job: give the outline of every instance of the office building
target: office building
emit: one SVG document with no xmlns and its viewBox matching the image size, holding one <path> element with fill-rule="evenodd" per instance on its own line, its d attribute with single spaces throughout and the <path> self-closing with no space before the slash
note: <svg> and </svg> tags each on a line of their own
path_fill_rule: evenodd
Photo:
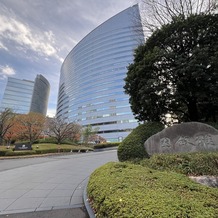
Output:
<svg viewBox="0 0 218 218">
<path fill-rule="evenodd" d="M 34 81 L 25 80 L 25 79 L 22 80 L 10 77 L 8 77 L 8 79 L 7 83 L 1 104 L 1 105 L 0 109 L 3 110 L 5 108 L 11 108 L 15 113 L 22 114 L 26 114 L 30 112 L 34 112 L 39 113 L 46 115 L 50 88 L 50 85 L 46 78 L 41 75 L 37 75 Z"/>
<path fill-rule="evenodd" d="M 112 17 L 96 28 L 81 40 L 71 51 L 65 59 L 61 69 L 57 109 L 57 118 L 61 118 L 69 122 L 77 122 L 84 126 L 91 125 L 98 128 L 98 134 L 109 141 L 120 141 L 128 135 L 138 124 L 133 115 L 129 103 L 129 96 L 125 94 L 123 88 L 128 66 L 133 60 L 133 56 L 134 50 L 140 43 L 144 43 L 144 39 L 138 5 L 134 5 Z"/>
</svg>

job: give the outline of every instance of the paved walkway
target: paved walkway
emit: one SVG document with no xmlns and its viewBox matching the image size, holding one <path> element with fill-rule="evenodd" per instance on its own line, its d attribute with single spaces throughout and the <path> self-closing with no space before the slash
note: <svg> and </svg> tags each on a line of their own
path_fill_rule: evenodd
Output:
<svg viewBox="0 0 218 218">
<path fill-rule="evenodd" d="M 60 209 L 55 211 L 57 212 L 63 213 L 63 208 L 67 209 L 65 213 L 74 207 L 74 212 L 78 209 L 84 207 L 82 198 L 85 185 L 88 177 L 95 169 L 104 164 L 111 161 L 117 161 L 117 150 L 109 150 L 111 151 L 85 153 L 83 154 L 76 154 L 60 156 L 41 157 L 24 159 L 0 160 L 0 215 L 13 214 L 17 214 L 25 212 L 34 212 L 47 211 L 48 216 L 56 217 L 50 214 L 51 210 Z M 12 217 L 20 217 L 18 216 L 9 216 Z M 32 215 L 31 217 L 36 217 Z"/>
</svg>

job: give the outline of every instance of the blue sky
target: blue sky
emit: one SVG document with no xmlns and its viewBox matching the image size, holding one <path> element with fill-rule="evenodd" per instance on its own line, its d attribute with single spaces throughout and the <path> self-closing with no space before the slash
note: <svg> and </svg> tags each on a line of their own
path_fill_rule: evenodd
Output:
<svg viewBox="0 0 218 218">
<path fill-rule="evenodd" d="M 0 101 L 1 101 L 7 81 L 7 77 L 13 77 L 23 79 L 34 80 L 37 74 L 41 74 L 49 80 L 51 87 L 48 109 L 48 116 L 54 116 L 56 109 L 57 97 L 61 64 L 72 48 L 86 35 L 96 27 L 111 17 L 116 14 L 138 2 L 135 0 L 1 0 L 0 3 Z"/>
</svg>

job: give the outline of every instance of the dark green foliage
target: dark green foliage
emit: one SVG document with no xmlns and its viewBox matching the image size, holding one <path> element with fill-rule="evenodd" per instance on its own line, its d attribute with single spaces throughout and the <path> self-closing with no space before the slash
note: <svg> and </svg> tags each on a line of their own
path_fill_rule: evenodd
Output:
<svg viewBox="0 0 218 218">
<path fill-rule="evenodd" d="M 5 156 L 8 151 L 6 150 L 0 150 L 0 156 Z"/>
<path fill-rule="evenodd" d="M 6 156 L 19 156 L 32 155 L 36 154 L 36 151 L 32 150 L 27 150 L 29 151 L 7 151 L 5 155 Z"/>
<path fill-rule="evenodd" d="M 145 150 L 144 147 L 144 142 L 151 136 L 162 130 L 163 130 L 164 126 L 162 124 L 155 122 L 147 122 L 149 123 L 142 124 L 140 125 L 131 132 L 123 141 L 119 146 L 118 149 L 118 157 L 119 161 L 124 161 L 133 159 L 137 158 L 141 158 L 148 157 L 148 155 Z"/>
<path fill-rule="evenodd" d="M 91 176 L 88 185 L 88 195 L 92 206 L 96 212 L 96 217 L 103 218 L 125 217 L 130 218 L 134 217 L 139 218 L 143 217 L 162 218 L 174 217 L 183 218 L 217 218 L 218 210 L 217 204 L 218 200 L 218 189 L 204 186 L 194 182 L 184 175 L 171 172 L 161 172 L 146 167 L 125 163 L 108 163 L 95 171 Z"/>
<path fill-rule="evenodd" d="M 216 122 L 218 110 L 218 45 L 218 14 L 202 15 L 192 15 L 186 19 L 183 17 L 177 17 L 169 24 L 163 26 L 158 30 L 154 32 L 144 45 L 139 46 L 135 53 L 134 63 L 129 66 L 124 88 L 126 93 L 130 95 L 130 102 L 132 110 L 136 118 L 140 121 L 163 121 L 167 112 L 180 122 L 195 121 L 207 122 L 209 121 Z"/>
<path fill-rule="evenodd" d="M 56 153 L 63 152 L 63 149 L 53 148 L 49 148 L 47 149 L 39 149 L 35 150 L 36 154 L 41 154 Z M 68 148 L 67 151 L 65 149 L 65 152 L 71 152 L 70 151 Z"/>
<path fill-rule="evenodd" d="M 37 154 L 37 155 L 41 154 L 58 153 L 78 152 L 82 152 L 93 151 L 93 148 L 82 146 L 66 145 L 68 144 L 63 145 L 51 144 L 46 143 L 44 144 L 33 144 L 32 146 L 33 150 L 29 151 L 13 151 L 13 147 L 12 147 L 9 149 L 4 148 L 3 150 L 0 150 L 0 156 L 15 156 L 32 155 Z"/>
<path fill-rule="evenodd" d="M 102 143 L 96 144 L 92 147 L 95 149 L 106 148 L 112 147 L 116 147 L 119 146 L 120 142 L 115 142 L 111 143 Z"/>
<path fill-rule="evenodd" d="M 55 148 L 51 148 L 49 149 L 41 149 L 35 150 L 36 154 L 41 154 L 56 153 L 71 152 L 79 152 L 83 153 L 87 151 L 88 149 L 88 151 L 92 151 L 92 149 L 86 148 L 71 148 L 73 149 L 67 148 L 59 148 L 61 149 Z"/>
<path fill-rule="evenodd" d="M 157 170 L 163 170 L 172 171 L 188 175 L 211 175 L 218 176 L 218 152 L 199 152 L 197 153 L 193 153 L 171 154 L 158 154 L 154 155 L 149 159 L 145 159 L 139 162 L 142 166 L 146 166 Z"/>
</svg>

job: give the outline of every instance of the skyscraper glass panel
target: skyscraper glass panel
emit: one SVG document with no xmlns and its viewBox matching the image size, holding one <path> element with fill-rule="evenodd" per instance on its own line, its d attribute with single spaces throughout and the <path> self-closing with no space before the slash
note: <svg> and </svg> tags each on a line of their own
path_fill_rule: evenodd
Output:
<svg viewBox="0 0 218 218">
<path fill-rule="evenodd" d="M 40 113 L 44 115 L 46 115 L 47 111 L 48 102 L 50 90 L 50 85 L 46 78 L 45 77 L 41 75 L 37 75 L 36 80 L 35 78 L 33 93 L 32 97 L 30 110 L 31 112 Z"/>
<path fill-rule="evenodd" d="M 50 88 L 50 85 L 46 78 L 41 75 L 37 75 L 35 81 L 23 80 L 18 79 L 10 77 L 8 77 L 8 81 L 6 87 L 0 107 L 1 112 L 3 109 L 7 108 L 11 108 L 15 113 L 24 114 L 31 112 L 42 113 L 40 114 L 46 115 Z"/>
<path fill-rule="evenodd" d="M 124 138 L 138 125 L 131 111 L 129 103 L 129 96 L 125 94 L 123 88 L 127 70 L 127 66 L 132 63 L 134 50 L 139 44 L 144 42 L 144 37 L 140 20 L 138 4 L 125 10 L 114 16 L 99 26 L 91 32 L 78 43 L 67 56 L 61 68 L 57 109 L 57 117 L 64 119 L 69 122 L 77 122 L 84 126 L 91 125 L 98 128 L 98 134 L 110 141 L 118 141 Z M 133 19 L 137 17 L 139 19 Z"/>
<path fill-rule="evenodd" d="M 1 105 L 1 110 L 3 110 L 5 108 L 11 108 L 15 113 L 19 113 L 24 114 L 28 113 L 30 108 L 33 91 L 34 85 L 34 81 L 15 79 L 17 78 L 8 77 L 8 80 L 4 94 Z"/>
</svg>

